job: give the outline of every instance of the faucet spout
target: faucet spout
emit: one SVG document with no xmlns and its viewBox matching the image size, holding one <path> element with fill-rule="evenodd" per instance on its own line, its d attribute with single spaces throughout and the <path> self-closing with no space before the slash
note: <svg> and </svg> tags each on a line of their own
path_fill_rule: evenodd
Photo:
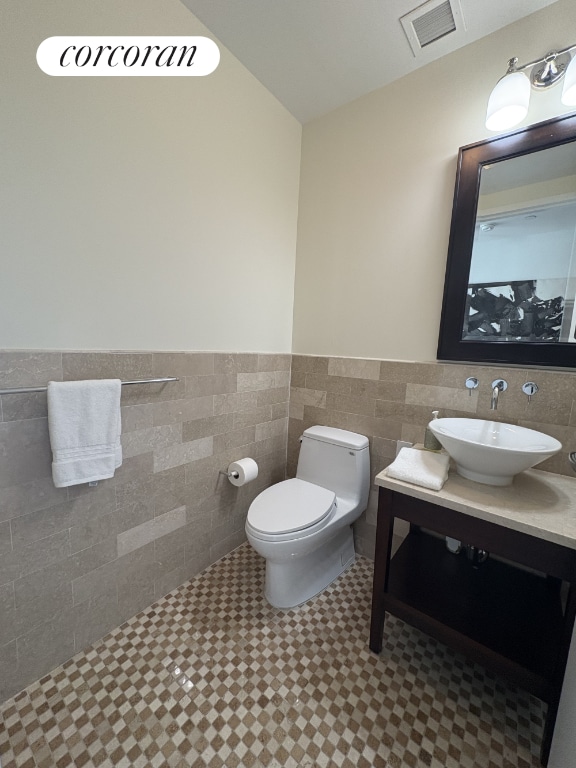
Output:
<svg viewBox="0 0 576 768">
<path fill-rule="evenodd" d="M 492 392 L 490 408 L 492 410 L 497 410 L 498 405 L 499 393 L 505 391 L 508 385 L 506 381 L 502 379 L 492 381 Z"/>
<path fill-rule="evenodd" d="M 494 386 L 492 392 L 490 408 L 492 410 L 497 410 L 498 402 L 498 397 L 500 390 L 499 386 Z"/>
</svg>

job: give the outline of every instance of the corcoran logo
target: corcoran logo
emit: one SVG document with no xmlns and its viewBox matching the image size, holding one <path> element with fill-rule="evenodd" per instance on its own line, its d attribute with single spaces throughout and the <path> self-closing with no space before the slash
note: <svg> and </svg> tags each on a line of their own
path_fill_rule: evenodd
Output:
<svg viewBox="0 0 576 768">
<path fill-rule="evenodd" d="M 212 73 L 219 65 L 220 51 L 216 43 L 208 38 L 199 36 L 187 37 L 160 36 L 150 37 L 139 36 L 121 37 L 78 36 L 74 37 L 56 36 L 45 39 L 38 48 L 36 56 L 39 67 L 47 74 L 53 76 L 204 76 Z"/>
</svg>

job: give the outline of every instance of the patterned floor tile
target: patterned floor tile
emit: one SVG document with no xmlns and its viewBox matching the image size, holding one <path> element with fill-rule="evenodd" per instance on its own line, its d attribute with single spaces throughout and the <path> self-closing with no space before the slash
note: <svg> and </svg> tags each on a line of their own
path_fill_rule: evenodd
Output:
<svg viewBox="0 0 576 768">
<path fill-rule="evenodd" d="M 537 768 L 544 713 L 542 702 L 511 686 L 392 616 L 387 620 L 385 645 L 379 657 L 368 650 L 372 564 L 362 557 L 324 593 L 295 610 L 283 611 L 267 605 L 262 593 L 264 562 L 246 543 L 195 578 L 1 706 L 0 750 L 1 768 L 264 768 Z"/>
</svg>

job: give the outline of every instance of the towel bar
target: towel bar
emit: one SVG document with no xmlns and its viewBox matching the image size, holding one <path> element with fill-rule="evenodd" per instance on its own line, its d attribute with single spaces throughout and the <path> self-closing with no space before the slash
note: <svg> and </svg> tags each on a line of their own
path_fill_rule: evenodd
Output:
<svg viewBox="0 0 576 768">
<path fill-rule="evenodd" d="M 121 381 L 122 385 L 144 384 L 159 383 L 164 383 L 177 381 L 180 379 L 173 377 L 166 377 L 162 378 L 156 378 L 140 380 L 126 381 Z M 0 390 L 0 395 L 42 392 L 47 391 L 47 386 L 39 386 L 41 387 L 20 388 L 6 389 Z"/>
</svg>

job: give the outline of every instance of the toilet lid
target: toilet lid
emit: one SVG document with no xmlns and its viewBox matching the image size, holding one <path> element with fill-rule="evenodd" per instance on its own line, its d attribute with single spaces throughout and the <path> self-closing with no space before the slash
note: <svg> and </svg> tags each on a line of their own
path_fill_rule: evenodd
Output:
<svg viewBox="0 0 576 768">
<path fill-rule="evenodd" d="M 319 522 L 328 515 L 335 501 L 335 493 L 324 488 L 302 480 L 294 478 L 276 484 L 263 491 L 252 503 L 249 509 L 247 518 L 250 525 L 255 529 L 264 533 L 279 534 L 294 532 L 311 526 Z"/>
</svg>

